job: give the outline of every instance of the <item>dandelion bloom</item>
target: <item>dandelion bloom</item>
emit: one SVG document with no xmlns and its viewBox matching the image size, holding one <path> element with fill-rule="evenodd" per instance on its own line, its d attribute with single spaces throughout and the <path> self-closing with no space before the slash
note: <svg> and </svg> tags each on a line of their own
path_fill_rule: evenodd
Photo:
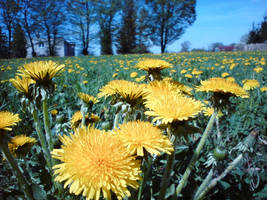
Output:
<svg viewBox="0 0 267 200">
<path fill-rule="evenodd" d="M 79 98 L 84 102 L 87 103 L 93 102 L 91 103 L 95 104 L 99 102 L 99 100 L 93 96 L 83 93 L 79 92 L 81 93 L 78 93 Z"/>
<path fill-rule="evenodd" d="M 163 124 L 166 124 L 179 121 L 187 120 L 194 117 L 199 113 L 201 112 L 203 106 L 201 102 L 184 96 L 178 95 L 172 93 L 172 94 L 168 95 L 164 95 L 163 94 L 161 98 L 150 98 L 145 102 L 145 106 L 150 110 L 145 112 L 146 115 L 155 117 L 152 121 L 161 120 Z"/>
<path fill-rule="evenodd" d="M 120 129 L 116 131 L 117 134 L 120 139 L 126 147 L 128 152 L 132 155 L 144 156 L 144 149 L 151 154 L 160 155 L 161 152 L 166 152 L 164 153 L 171 154 L 172 151 L 173 153 L 173 148 L 172 144 L 168 138 L 167 136 L 163 135 L 160 129 L 156 127 L 155 127 L 149 122 L 137 121 L 133 121 L 125 124 L 120 125 Z"/>
<path fill-rule="evenodd" d="M 144 90 L 144 86 L 143 84 L 139 84 L 132 82 L 124 80 L 113 80 L 108 83 L 108 84 L 101 88 L 99 94 L 98 92 L 98 97 L 104 97 L 113 96 L 117 95 L 128 103 L 131 104 L 135 104 L 137 100 L 141 99 L 146 93 Z"/>
<path fill-rule="evenodd" d="M 17 76 L 13 79 L 10 79 L 10 81 L 14 87 L 18 90 L 18 92 L 22 93 L 27 97 L 29 97 L 30 93 L 29 95 L 29 87 L 30 85 L 35 83 L 36 82 L 32 79 L 24 77 L 26 76 L 19 77 L 21 76 Z"/>
<path fill-rule="evenodd" d="M 263 71 L 263 68 L 261 67 L 257 67 L 253 69 L 256 73 L 261 73 L 259 72 Z"/>
<path fill-rule="evenodd" d="M 267 87 L 264 87 L 260 88 L 261 92 L 266 92 L 267 91 Z"/>
<path fill-rule="evenodd" d="M 5 130 L 10 131 L 13 129 L 9 126 L 13 126 L 15 125 L 20 121 L 22 120 L 20 119 L 18 114 L 14 114 L 7 111 L 0 111 L 0 131 Z"/>
<path fill-rule="evenodd" d="M 70 122 L 71 123 L 71 127 L 74 129 L 79 127 L 81 123 L 83 117 L 81 112 L 79 111 L 78 111 L 74 113 Z M 91 123 L 95 123 L 100 121 L 100 118 L 96 115 L 92 113 L 91 113 L 89 117 L 88 113 L 86 116 L 85 114 L 85 122 L 86 124 Z"/>
<path fill-rule="evenodd" d="M 185 74 L 185 77 L 190 78 L 192 78 L 192 75 L 190 74 Z"/>
<path fill-rule="evenodd" d="M 37 84 L 44 85 L 49 85 L 53 77 L 59 76 L 62 70 L 65 66 L 63 65 L 59 65 L 56 63 L 50 60 L 51 61 L 39 61 L 28 63 L 23 65 L 23 67 L 20 67 L 18 71 L 19 72 L 27 77 L 32 79 L 36 81 Z"/>
<path fill-rule="evenodd" d="M 196 86 L 196 91 L 212 92 L 219 93 L 227 94 L 231 96 L 236 96 L 244 98 L 248 98 L 249 97 L 246 91 L 236 83 L 223 78 L 219 78 L 215 77 L 216 78 L 211 78 L 207 80 L 203 81 L 201 81 L 201 85 L 197 87 Z"/>
<path fill-rule="evenodd" d="M 144 59 L 144 60 L 137 63 L 135 67 L 142 70 L 149 72 L 153 71 L 157 71 L 157 72 L 162 70 L 165 69 L 169 68 L 173 68 L 173 65 L 166 61 L 158 59 Z"/>
<path fill-rule="evenodd" d="M 211 117 L 214 112 L 214 108 L 212 107 L 204 107 L 203 110 L 204 115 L 208 117 Z M 223 116 L 223 114 L 219 109 L 217 116 L 218 118 L 222 116 Z"/>
<path fill-rule="evenodd" d="M 20 135 L 13 137 L 9 143 L 8 141 L 8 147 L 10 151 L 14 156 L 18 157 L 23 156 L 28 152 L 29 152 L 33 145 L 37 142 L 35 138 L 28 137 L 25 135 Z"/>
<path fill-rule="evenodd" d="M 58 114 L 58 110 L 56 109 L 54 109 L 50 111 L 51 115 L 56 116 Z"/>
<path fill-rule="evenodd" d="M 132 72 L 130 75 L 131 78 L 135 78 L 138 74 L 137 72 Z"/>
<path fill-rule="evenodd" d="M 223 78 L 229 76 L 229 73 L 225 72 L 220 75 L 223 77 Z"/>
<path fill-rule="evenodd" d="M 92 199 L 100 200 L 101 193 L 104 198 L 111 199 L 111 191 L 116 195 L 119 200 L 131 195 L 127 187 L 130 186 L 137 190 L 141 172 L 140 167 L 140 162 L 128 153 L 125 147 L 119 139 L 118 137 L 96 129 L 83 127 L 75 130 L 75 133 L 69 136 L 65 135 L 58 137 L 62 143 L 61 149 L 54 149 L 52 152 L 52 157 L 63 162 L 52 167 L 55 169 L 56 181 L 62 182 L 66 181 L 64 187 L 70 185 L 69 192 L 77 195 L 82 194 L 87 200 Z"/>
<path fill-rule="evenodd" d="M 244 90 L 252 90 L 252 89 L 260 87 L 260 83 L 256 80 L 252 79 L 253 80 L 247 80 L 249 79 L 245 80 L 242 81 Z"/>
</svg>

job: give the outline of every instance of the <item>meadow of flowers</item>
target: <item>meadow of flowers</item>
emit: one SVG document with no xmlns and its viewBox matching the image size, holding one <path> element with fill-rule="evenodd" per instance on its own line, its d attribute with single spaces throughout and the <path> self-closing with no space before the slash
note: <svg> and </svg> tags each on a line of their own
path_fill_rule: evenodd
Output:
<svg viewBox="0 0 267 200">
<path fill-rule="evenodd" d="M 0 148 L 2 152 L 0 166 L 0 199 L 155 199 L 263 199 L 266 195 L 266 151 L 267 139 L 266 130 L 267 52 L 223 52 L 219 53 L 195 52 L 194 53 L 125 55 L 92 57 L 94 56 L 0 60 Z"/>
</svg>

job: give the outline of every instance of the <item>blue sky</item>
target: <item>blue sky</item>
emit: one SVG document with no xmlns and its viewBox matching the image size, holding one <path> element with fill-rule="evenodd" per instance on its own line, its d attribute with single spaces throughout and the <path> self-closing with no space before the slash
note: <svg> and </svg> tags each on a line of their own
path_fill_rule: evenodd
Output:
<svg viewBox="0 0 267 200">
<path fill-rule="evenodd" d="M 233 43 L 238 43 L 243 35 L 247 33 L 251 30 L 252 22 L 259 23 L 263 20 L 263 16 L 266 12 L 267 15 L 267 0 L 201 0 L 197 0 L 196 10 L 197 18 L 193 25 L 189 27 L 179 40 L 168 46 L 167 51 L 172 52 L 178 52 L 181 48 L 181 43 L 185 41 L 191 41 L 191 48 L 203 48 L 207 49 L 210 44 L 216 42 L 221 42 L 226 45 Z M 160 47 L 152 47 L 151 50 L 154 53 L 160 53 Z"/>
</svg>

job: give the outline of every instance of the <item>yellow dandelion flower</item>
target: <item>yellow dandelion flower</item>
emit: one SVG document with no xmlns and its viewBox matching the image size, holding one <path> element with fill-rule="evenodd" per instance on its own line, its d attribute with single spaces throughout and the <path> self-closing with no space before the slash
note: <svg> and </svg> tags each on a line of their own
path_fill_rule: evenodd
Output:
<svg viewBox="0 0 267 200">
<path fill-rule="evenodd" d="M 184 74 L 188 71 L 186 69 L 182 69 L 184 70 L 180 70 L 182 71 L 179 73 Z"/>
<path fill-rule="evenodd" d="M 135 79 L 137 81 L 135 82 L 140 82 L 144 80 L 146 76 L 144 75 L 140 77 Z"/>
<path fill-rule="evenodd" d="M 135 78 L 138 74 L 137 72 L 132 72 L 130 75 L 131 78 Z"/>
<path fill-rule="evenodd" d="M 78 111 L 74 113 L 71 119 L 70 124 L 71 122 L 71 127 L 73 128 L 77 128 L 80 124 L 82 120 L 82 116 L 83 117 L 81 112 L 79 111 Z M 86 115 L 85 118 L 88 118 L 88 115 Z"/>
<path fill-rule="evenodd" d="M 0 111 L 0 131 L 3 130 L 11 131 L 13 129 L 9 126 L 13 126 L 15 125 L 20 121 L 22 120 L 20 119 L 18 114 L 14 114 L 7 111 Z"/>
<path fill-rule="evenodd" d="M 101 88 L 99 94 L 98 92 L 98 97 L 105 97 L 117 95 L 125 101 L 130 104 L 135 104 L 137 100 L 141 99 L 146 93 L 144 90 L 144 85 L 124 80 L 113 80 L 108 83 L 108 84 Z"/>
<path fill-rule="evenodd" d="M 99 102 L 99 100 L 93 96 L 83 93 L 79 92 L 81 93 L 78 93 L 79 98 L 85 103 L 88 103 L 93 102 L 91 103 L 95 104 Z"/>
<path fill-rule="evenodd" d="M 96 115 L 92 113 L 91 114 L 89 118 L 89 123 L 95 123 L 100 121 L 100 120 L 99 116 Z"/>
<path fill-rule="evenodd" d="M 166 124 L 178 121 L 189 120 L 187 119 L 192 118 L 202 111 L 202 103 L 199 101 L 184 96 L 178 95 L 173 94 L 165 95 L 164 95 L 160 98 L 153 98 L 153 97 L 149 99 L 145 102 L 145 106 L 150 110 L 145 112 L 146 115 L 155 117 L 152 121 L 161 120 L 163 124 Z"/>
<path fill-rule="evenodd" d="M 37 84 L 45 85 L 49 84 L 52 80 L 53 77 L 59 76 L 62 70 L 65 66 L 63 65 L 59 65 L 56 63 L 50 60 L 51 61 L 39 61 L 33 62 L 26 64 L 24 64 L 22 68 L 21 66 L 18 71 L 19 72 L 27 77 L 32 79 L 36 81 Z"/>
<path fill-rule="evenodd" d="M 54 109 L 50 111 L 51 115 L 55 116 L 56 115 L 58 114 L 58 110 Z"/>
<path fill-rule="evenodd" d="M 260 88 L 261 92 L 266 92 L 267 91 L 267 87 L 264 87 Z"/>
<path fill-rule="evenodd" d="M 212 107 L 204 107 L 203 110 L 204 115 L 208 117 L 212 117 L 211 116 L 214 112 L 214 108 Z M 223 116 L 223 114 L 219 109 L 217 116 L 215 116 L 219 118 Z"/>
<path fill-rule="evenodd" d="M 112 76 L 113 78 L 118 76 L 118 73 L 114 73 Z"/>
<path fill-rule="evenodd" d="M 250 90 L 260 87 L 260 83 L 256 80 L 247 80 L 249 79 L 245 80 L 242 81 L 244 90 Z"/>
<path fill-rule="evenodd" d="M 141 172 L 140 167 L 140 161 L 137 160 L 127 152 L 125 147 L 119 139 L 113 135 L 96 129 L 88 128 L 83 127 L 75 130 L 75 133 L 69 136 L 65 135 L 59 137 L 62 143 L 61 149 L 54 149 L 52 152 L 52 157 L 61 161 L 61 163 L 54 166 L 56 178 L 54 179 L 59 182 L 65 182 L 64 187 L 70 185 L 69 192 L 77 195 L 82 194 L 87 200 L 92 199 L 99 200 L 101 195 L 106 199 L 111 199 L 111 191 L 116 195 L 119 200 L 121 200 L 125 197 L 129 197 L 131 194 L 127 187 L 129 186 L 137 190 Z"/>
<path fill-rule="evenodd" d="M 25 135 L 20 135 L 13 137 L 9 143 L 8 141 L 8 147 L 11 153 L 16 157 L 26 156 L 24 155 L 28 152 L 29 152 L 33 145 L 37 142 L 35 138 L 28 137 Z"/>
<path fill-rule="evenodd" d="M 158 59 L 151 59 L 147 58 L 142 61 L 138 62 L 135 67 L 142 70 L 149 72 L 154 71 L 160 71 L 164 69 L 171 68 L 173 68 L 173 65 L 166 61 Z"/>
<path fill-rule="evenodd" d="M 248 98 L 249 97 L 246 91 L 236 83 L 223 78 L 219 78 L 215 77 L 216 78 L 211 78 L 207 80 L 203 81 L 201 81 L 201 85 L 197 87 L 196 86 L 196 91 L 213 92 L 218 93 L 222 93 L 240 97 L 244 98 Z"/>
<path fill-rule="evenodd" d="M 230 73 L 225 72 L 220 75 L 224 78 L 230 75 L 228 74 Z"/>
<path fill-rule="evenodd" d="M 185 77 L 190 78 L 192 78 L 192 75 L 190 74 L 185 74 Z"/>
<path fill-rule="evenodd" d="M 84 79 L 83 84 L 87 84 L 88 82 L 89 81 L 85 80 Z"/>
<path fill-rule="evenodd" d="M 172 144 L 168 138 L 164 135 L 162 133 L 160 129 L 156 127 L 155 127 L 149 122 L 137 121 L 133 121 L 125 124 L 120 125 L 120 129 L 116 131 L 117 135 L 122 142 L 126 147 L 128 152 L 132 155 L 144 156 L 144 150 L 145 150 L 151 154 L 158 155 L 162 152 L 169 154 L 173 153 L 173 148 Z"/>
<path fill-rule="evenodd" d="M 192 72 L 193 75 L 199 75 L 203 73 L 202 71 L 194 69 Z"/>
<path fill-rule="evenodd" d="M 19 77 L 21 76 L 17 76 L 13 79 L 10 79 L 10 81 L 14 87 L 18 90 L 18 92 L 22 93 L 26 96 L 28 97 L 30 95 L 29 92 L 29 87 L 30 85 L 35 83 L 36 82 L 32 79 L 26 78 L 25 76 Z"/>
<path fill-rule="evenodd" d="M 256 73 L 261 73 L 259 72 L 263 71 L 263 68 L 261 67 L 257 67 L 253 69 Z"/>
</svg>

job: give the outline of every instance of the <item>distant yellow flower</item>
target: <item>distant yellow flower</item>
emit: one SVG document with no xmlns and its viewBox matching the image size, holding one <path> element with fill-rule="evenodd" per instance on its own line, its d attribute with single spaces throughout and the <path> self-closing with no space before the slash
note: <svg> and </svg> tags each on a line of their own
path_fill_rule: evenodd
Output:
<svg viewBox="0 0 267 200">
<path fill-rule="evenodd" d="M 93 102 L 91 103 L 95 104 L 99 102 L 99 100 L 93 96 L 83 93 L 79 92 L 81 93 L 78 93 L 79 98 L 85 103 L 88 103 Z"/>
<path fill-rule="evenodd" d="M 139 185 L 138 182 L 141 178 L 140 161 L 137 160 L 127 152 L 125 147 L 119 139 L 113 135 L 96 129 L 88 128 L 83 127 L 75 130 L 75 133 L 69 136 L 65 135 L 58 137 L 62 143 L 61 149 L 54 149 L 52 152 L 52 157 L 61 161 L 61 163 L 54 166 L 55 171 L 56 181 L 61 182 L 65 182 L 64 187 L 66 188 L 70 184 L 69 192 L 77 195 L 81 194 L 88 199 L 92 199 L 99 200 L 101 195 L 106 199 L 111 199 L 111 190 L 116 196 L 120 200 L 131 195 L 128 186 L 137 189 Z"/>
<path fill-rule="evenodd" d="M 256 80 L 252 80 L 254 79 L 250 80 L 244 80 L 242 81 L 244 90 L 250 90 L 260 87 L 260 83 Z"/>
<path fill-rule="evenodd" d="M 18 71 L 19 72 L 27 77 L 32 79 L 36 81 L 37 84 L 43 85 L 47 85 L 51 82 L 53 77 L 59 76 L 62 70 L 65 66 L 63 65 L 59 65 L 56 63 L 50 60 L 51 61 L 39 61 L 28 63 L 23 65 L 23 67 L 20 67 Z"/>
<path fill-rule="evenodd" d="M 18 114 L 14 114 L 7 111 L 0 111 L 0 131 L 5 130 L 10 131 L 13 129 L 9 126 L 13 126 L 15 125 L 20 121 L 22 120 L 20 119 Z"/>
<path fill-rule="evenodd" d="M 71 126 L 73 129 L 79 127 L 80 124 L 82 120 L 82 116 L 83 117 L 81 112 L 79 111 L 78 111 L 74 113 L 70 122 L 71 124 Z M 88 115 L 86 116 L 85 117 L 85 118 L 89 116 Z"/>
<path fill-rule="evenodd" d="M 263 68 L 261 67 L 257 67 L 253 69 L 256 73 L 261 73 L 259 72 L 263 71 Z"/>
<path fill-rule="evenodd" d="M 118 76 L 118 73 L 114 73 L 112 76 L 113 78 Z"/>
<path fill-rule="evenodd" d="M 140 82 L 144 80 L 146 76 L 144 76 L 144 75 L 140 77 L 135 79 L 137 81 L 135 82 Z"/>
<path fill-rule="evenodd" d="M 212 107 L 204 107 L 203 110 L 204 115 L 208 117 L 210 117 L 214 112 L 214 108 Z M 215 117 L 221 118 L 219 117 L 223 116 L 223 114 L 219 109 L 217 116 Z"/>
<path fill-rule="evenodd" d="M 151 154 L 158 155 L 162 152 L 169 154 L 173 153 L 173 148 L 172 144 L 168 138 L 164 135 L 162 133 L 160 129 L 156 127 L 155 127 L 149 122 L 137 121 L 133 121 L 125 124 L 120 125 L 120 129 L 116 130 L 117 135 L 118 137 L 126 147 L 128 152 L 132 155 L 144 156 L 144 150 L 145 150 Z"/>
<path fill-rule="evenodd" d="M 131 78 L 135 78 L 138 74 L 137 72 L 132 72 L 130 75 Z"/>
<path fill-rule="evenodd" d="M 203 73 L 202 71 L 194 69 L 192 72 L 193 75 L 199 75 Z"/>
<path fill-rule="evenodd" d="M 18 90 L 18 92 L 22 93 L 27 97 L 29 97 L 30 93 L 29 95 L 29 87 L 30 85 L 35 83 L 36 82 L 32 79 L 26 78 L 25 76 L 19 77 L 21 76 L 17 76 L 13 79 L 10 79 L 10 81 L 14 87 Z"/>
<path fill-rule="evenodd" d="M 260 88 L 261 92 L 266 92 L 267 91 L 267 87 L 264 87 Z"/>
<path fill-rule="evenodd" d="M 83 84 L 87 84 L 88 82 L 89 81 L 85 80 L 84 79 Z"/>
<path fill-rule="evenodd" d="M 203 81 L 201 81 L 201 85 L 197 87 L 196 86 L 196 91 L 213 92 L 218 93 L 222 93 L 240 97 L 244 98 L 248 98 L 249 97 L 246 91 L 236 83 L 223 78 L 219 78 L 215 77 L 217 78 L 211 78 L 207 80 Z"/>
<path fill-rule="evenodd" d="M 221 76 L 224 78 L 230 75 L 228 74 L 230 73 L 225 72 L 224 73 L 223 72 Z"/>
<path fill-rule="evenodd" d="M 20 135 L 13 137 L 9 143 L 8 141 L 8 147 L 10 151 L 14 156 L 19 157 L 23 156 L 28 152 L 29 152 L 33 145 L 37 142 L 35 138 L 28 137 L 25 135 Z"/>
<path fill-rule="evenodd" d="M 190 78 L 192 78 L 192 75 L 190 74 L 185 74 L 185 77 Z"/>
<path fill-rule="evenodd" d="M 183 74 L 187 72 L 186 68 L 185 70 L 184 68 L 183 71 L 182 69 L 180 73 Z"/>
<path fill-rule="evenodd" d="M 108 83 L 108 84 L 101 88 L 99 94 L 98 92 L 98 97 L 105 97 L 117 95 L 118 96 L 128 103 L 131 104 L 137 103 L 135 102 L 140 99 L 144 96 L 146 92 L 144 90 L 144 85 L 124 80 L 113 80 Z"/>
<path fill-rule="evenodd" d="M 70 122 L 71 124 L 72 129 L 78 128 L 81 124 L 82 120 L 83 117 L 81 112 L 79 111 L 78 111 L 74 113 Z M 85 122 L 86 124 L 95 123 L 100 121 L 100 118 L 96 115 L 92 113 L 91 113 L 89 117 L 88 113 L 86 116 L 85 114 Z"/>
<path fill-rule="evenodd" d="M 164 69 L 171 68 L 173 68 L 173 65 L 166 61 L 158 59 L 151 59 L 147 58 L 142 61 L 138 62 L 135 67 L 142 70 L 149 72 L 153 71 L 157 71 L 158 72 Z"/>
<path fill-rule="evenodd" d="M 58 114 L 58 110 L 54 109 L 50 111 L 51 115 L 55 116 L 56 115 Z"/>
<path fill-rule="evenodd" d="M 149 99 L 145 102 L 145 106 L 151 111 L 146 111 L 145 114 L 149 116 L 156 117 L 152 120 L 154 121 L 158 120 L 162 120 L 162 123 L 165 124 L 171 123 L 176 121 L 180 121 L 187 120 L 194 117 L 199 113 L 202 111 L 202 103 L 199 101 L 184 96 L 178 95 L 172 93 L 172 94 L 168 95 L 164 95 L 160 98 L 153 98 L 153 97 Z"/>
<path fill-rule="evenodd" d="M 75 71 L 72 69 L 68 69 L 69 74 L 70 73 Z"/>
</svg>

